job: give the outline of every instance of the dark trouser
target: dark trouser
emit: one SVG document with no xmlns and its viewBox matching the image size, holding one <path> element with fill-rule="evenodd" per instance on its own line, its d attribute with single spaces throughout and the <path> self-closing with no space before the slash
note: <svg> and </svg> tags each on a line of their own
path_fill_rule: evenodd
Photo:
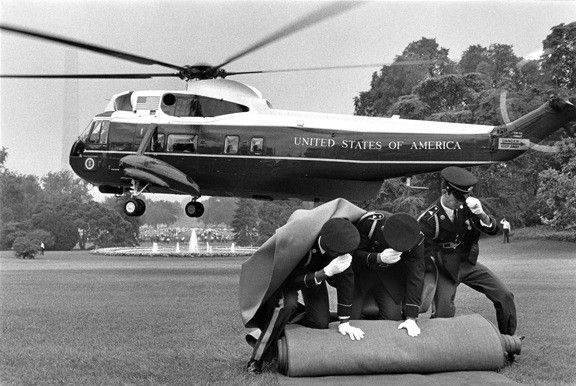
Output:
<svg viewBox="0 0 576 386">
<path fill-rule="evenodd" d="M 378 318 L 386 320 L 402 320 L 402 303 L 396 303 L 375 273 L 371 272 L 363 275 L 361 280 L 355 280 L 354 296 L 351 313 L 351 319 L 360 319 L 364 310 L 366 311 L 372 296 L 378 309 Z"/>
<path fill-rule="evenodd" d="M 504 229 L 503 232 L 503 242 L 505 243 L 509 243 L 509 233 L 510 233 L 509 229 Z"/>
<path fill-rule="evenodd" d="M 485 294 L 487 298 L 493 302 L 495 308 L 499 331 L 503 334 L 512 335 L 515 333 L 517 320 L 514 300 L 514 296 L 502 282 L 486 267 L 481 264 L 472 265 L 466 262 L 460 263 L 459 277 L 459 281 L 465 284 L 475 290 Z M 439 269 L 438 281 L 434 301 L 434 307 L 432 317 L 446 318 L 455 316 L 455 308 L 454 301 L 459 283 L 454 281 L 443 269 Z"/>
<path fill-rule="evenodd" d="M 270 310 L 266 316 L 267 324 L 261 328 L 261 333 L 254 347 L 251 359 L 259 361 L 271 354 L 269 350 L 275 346 L 275 342 L 280 338 L 284 331 L 285 326 L 289 321 L 297 307 L 298 299 L 298 295 L 297 291 L 281 291 L 267 301 L 271 304 L 276 303 L 274 308 L 270 307 Z"/>
<path fill-rule="evenodd" d="M 260 360 L 267 358 L 271 355 L 270 350 L 275 347 L 275 343 L 282 335 L 286 326 L 296 311 L 298 304 L 298 291 L 294 290 L 284 290 L 279 292 L 268 302 L 277 304 L 267 315 L 267 325 L 261 329 L 261 334 L 255 345 L 251 359 Z M 297 323 L 311 328 L 326 329 L 329 327 L 330 319 L 329 298 L 326 283 L 308 288 L 301 289 L 305 305 L 306 313 L 304 319 Z"/>
</svg>

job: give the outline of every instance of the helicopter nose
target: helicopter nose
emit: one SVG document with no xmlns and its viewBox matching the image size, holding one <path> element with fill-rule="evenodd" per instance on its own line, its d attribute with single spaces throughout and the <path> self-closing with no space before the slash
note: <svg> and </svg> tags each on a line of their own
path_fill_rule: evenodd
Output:
<svg viewBox="0 0 576 386">
<path fill-rule="evenodd" d="M 71 156 L 79 156 L 84 152 L 85 148 L 85 144 L 82 140 L 79 140 L 75 141 L 71 149 L 70 157 Z"/>
</svg>

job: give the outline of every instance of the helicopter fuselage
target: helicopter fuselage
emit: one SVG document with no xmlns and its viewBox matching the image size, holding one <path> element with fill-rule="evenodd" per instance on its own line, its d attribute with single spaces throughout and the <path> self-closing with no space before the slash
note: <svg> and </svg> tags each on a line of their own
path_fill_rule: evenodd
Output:
<svg viewBox="0 0 576 386">
<path fill-rule="evenodd" d="M 80 177 L 110 192 L 130 187 L 135 177 L 129 173 L 121 160 L 132 154 L 140 154 L 184 174 L 199 190 L 199 194 L 193 188 L 177 187 L 169 171 L 154 173 L 154 167 L 145 172 L 159 176 L 163 183 L 155 183 L 154 177 L 142 178 L 148 192 L 262 198 L 260 199 L 293 198 L 325 200 L 340 197 L 358 201 L 374 197 L 384 179 L 437 171 L 449 165 L 472 166 L 504 161 L 514 158 L 527 150 L 528 137 L 523 137 L 521 125 L 506 128 L 490 126 L 374 117 L 365 117 L 290 111 L 272 109 L 257 91 L 241 83 L 221 79 L 193 82 L 196 89 L 185 91 L 142 91 L 120 94 L 108 106 L 108 111 L 94 118 L 91 126 L 81 139 L 84 145 L 83 152 L 71 151 L 70 164 Z"/>
</svg>

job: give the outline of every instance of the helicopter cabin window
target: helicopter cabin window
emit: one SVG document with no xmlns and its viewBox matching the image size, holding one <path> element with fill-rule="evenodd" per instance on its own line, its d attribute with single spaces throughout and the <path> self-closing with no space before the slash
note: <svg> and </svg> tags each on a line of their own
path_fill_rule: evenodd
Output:
<svg viewBox="0 0 576 386">
<path fill-rule="evenodd" d="M 237 136 L 226 136 L 225 138 L 224 149 L 224 153 L 227 154 L 236 154 L 238 151 L 239 141 L 239 137 Z"/>
<path fill-rule="evenodd" d="M 167 142 L 167 152 L 186 153 L 195 153 L 197 148 L 197 136 L 192 134 L 169 134 Z"/>
<path fill-rule="evenodd" d="M 250 152 L 254 154 L 262 154 L 263 146 L 263 138 L 260 138 L 256 137 L 251 139 Z"/>
<path fill-rule="evenodd" d="M 248 107 L 238 104 L 220 99 L 210 98 L 196 95 L 184 94 L 170 93 L 164 95 L 162 99 L 161 108 L 165 114 L 178 117 L 211 117 L 249 111 Z"/>
<path fill-rule="evenodd" d="M 137 125 L 120 123 L 116 123 L 110 126 L 108 135 L 109 139 L 109 150 L 122 151 L 136 151 L 138 148 L 147 129 L 147 125 Z"/>
<path fill-rule="evenodd" d="M 105 148 L 108 140 L 108 135 L 110 123 L 109 121 L 96 121 L 92 123 L 92 128 L 87 141 L 87 145 L 89 149 L 100 149 Z"/>
</svg>

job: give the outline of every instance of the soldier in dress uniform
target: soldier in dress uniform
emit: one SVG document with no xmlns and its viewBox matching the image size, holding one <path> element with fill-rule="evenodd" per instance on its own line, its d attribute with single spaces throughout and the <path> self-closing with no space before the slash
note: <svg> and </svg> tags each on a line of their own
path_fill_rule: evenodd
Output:
<svg viewBox="0 0 576 386">
<path fill-rule="evenodd" d="M 263 360 L 268 356 L 269 352 L 283 332 L 285 326 L 296 311 L 298 304 L 298 291 L 302 291 L 305 308 L 305 318 L 298 323 L 308 327 L 322 329 L 328 328 L 330 320 L 329 300 L 326 282 L 337 289 L 337 312 L 340 323 L 337 330 L 343 335 L 349 335 L 352 340 L 359 340 L 363 338 L 364 334 L 362 330 L 350 325 L 350 315 L 354 286 L 354 275 L 351 265 L 352 257 L 350 253 L 357 248 L 360 238 L 357 229 L 347 218 L 330 218 L 322 227 L 318 237 L 309 251 L 300 260 L 279 288 L 266 302 L 260 309 L 258 313 L 266 313 L 259 318 L 266 321 L 261 328 L 261 333 L 254 347 L 252 356 L 247 366 L 247 372 L 260 374 Z"/>
<path fill-rule="evenodd" d="M 476 177 L 466 170 L 458 167 L 447 167 L 441 171 L 442 180 L 442 197 L 419 216 L 420 227 L 425 236 L 424 251 L 426 257 L 431 257 L 439 268 L 438 281 L 433 306 L 432 317 L 453 317 L 455 313 L 454 301 L 458 284 L 463 283 L 487 296 L 494 304 L 499 329 L 502 334 L 514 335 L 516 328 L 516 312 L 513 294 L 495 274 L 477 261 L 479 250 L 478 241 L 481 231 L 493 236 L 500 230 L 496 220 L 485 212 L 480 201 L 469 194 L 478 181 Z"/>
<path fill-rule="evenodd" d="M 352 312 L 352 319 L 359 319 L 369 297 L 373 296 L 378 309 L 378 315 L 379 319 L 396 320 L 404 320 L 398 328 L 405 328 L 410 336 L 416 336 L 420 334 L 420 329 L 416 322 L 420 309 L 425 269 L 425 261 L 423 251 L 417 251 L 423 248 L 423 241 L 424 237 L 415 218 L 406 213 L 393 214 L 385 211 L 367 212 L 356 224 L 360 234 L 360 243 L 358 248 L 353 254 L 353 267 L 356 279 Z"/>
</svg>

